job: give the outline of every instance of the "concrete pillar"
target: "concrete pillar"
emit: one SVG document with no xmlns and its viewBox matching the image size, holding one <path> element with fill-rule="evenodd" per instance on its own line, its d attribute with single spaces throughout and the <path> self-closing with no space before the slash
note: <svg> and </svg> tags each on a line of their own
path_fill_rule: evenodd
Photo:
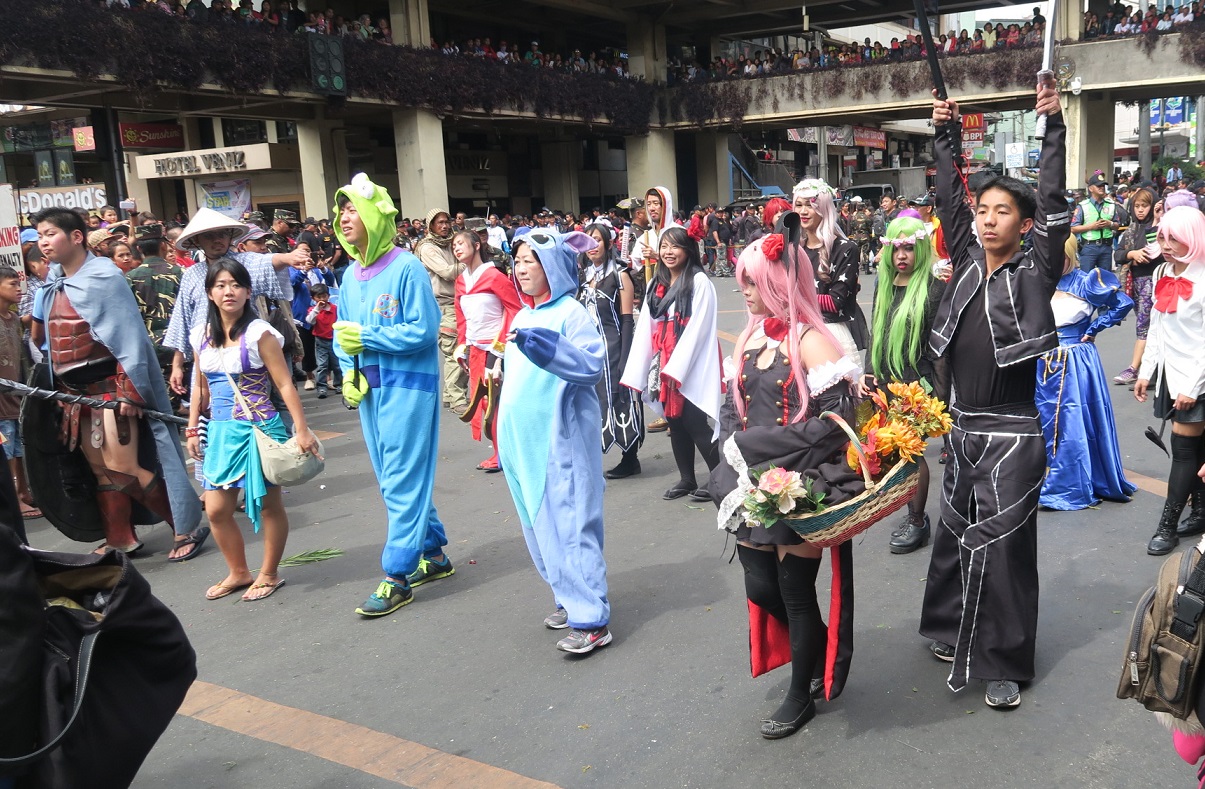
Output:
<svg viewBox="0 0 1205 789">
<path fill-rule="evenodd" d="M 1057 9 L 1054 18 L 1048 20 L 1048 25 L 1053 25 L 1056 41 L 1078 41 L 1083 34 L 1084 14 L 1082 3 L 1062 2 L 1057 4 Z M 1104 19 L 1104 11 L 1100 12 L 1100 18 Z"/>
<path fill-rule="evenodd" d="M 342 139 L 341 123 L 319 120 L 298 122 L 297 127 L 298 146 L 301 165 L 303 202 L 302 216 L 322 217 L 329 215 L 335 192 L 340 186 L 350 181 L 345 145 L 336 145 L 336 133 Z"/>
<path fill-rule="evenodd" d="M 394 130 L 399 182 L 398 206 L 401 216 L 422 217 L 432 208 L 448 209 L 449 199 L 442 121 L 435 113 L 424 109 L 405 109 L 393 111 Z"/>
<path fill-rule="evenodd" d="M 541 142 L 541 150 L 543 181 L 543 194 L 545 205 L 557 210 L 570 211 L 576 214 L 580 211 L 581 203 L 579 178 L 580 164 L 577 152 L 580 144 L 576 141 L 565 141 L 554 140 Z"/>
<path fill-rule="evenodd" d="M 627 39 L 629 58 L 628 62 L 630 75 L 654 84 L 665 84 L 667 75 L 665 30 L 664 26 L 655 24 L 648 19 L 627 25 Z"/>
<path fill-rule="evenodd" d="M 404 45 L 419 48 L 430 46 L 431 29 L 427 0 L 389 0 L 390 23 L 393 41 L 396 45 Z"/>
<path fill-rule="evenodd" d="M 1067 129 L 1067 188 L 1082 188 L 1088 177 L 1098 168 L 1111 179 L 1114 155 L 1114 103 L 1107 93 L 1103 97 L 1067 96 L 1064 112 Z"/>
<path fill-rule="evenodd" d="M 1149 178 L 1152 172 L 1151 123 L 1150 101 L 1142 98 L 1139 102 L 1138 123 L 1138 155 L 1139 167 L 1144 179 Z"/>
<path fill-rule="evenodd" d="M 698 186 L 698 200 L 702 205 L 713 201 L 722 206 L 731 203 L 733 199 L 732 166 L 730 160 L 727 133 L 722 132 L 704 131 L 699 133 L 696 139 L 697 172 Z"/>
<path fill-rule="evenodd" d="M 1196 97 L 1195 155 L 1195 159 L 1199 161 L 1205 158 L 1205 95 Z"/>
<path fill-rule="evenodd" d="M 202 119 L 195 116 L 181 116 L 178 121 L 183 128 L 185 151 L 201 148 L 199 126 L 201 122 L 209 123 L 210 119 L 206 118 Z M 198 208 L 198 198 L 195 183 L 192 179 L 185 179 L 185 198 L 186 212 L 190 217 L 195 214 Z"/>
<path fill-rule="evenodd" d="M 675 150 L 673 132 L 668 130 L 652 130 L 646 135 L 626 138 L 628 189 L 631 196 L 643 196 L 650 187 L 663 186 L 669 189 L 676 201 L 678 195 Z M 681 209 L 675 201 L 675 208 Z"/>
<path fill-rule="evenodd" d="M 834 181 L 830 180 L 828 147 L 827 138 L 827 128 L 822 126 L 817 128 L 817 134 L 818 178 L 823 181 L 830 184 L 834 184 Z"/>
<path fill-rule="evenodd" d="M 218 117 L 210 118 L 212 125 L 214 140 L 214 148 L 220 148 L 225 146 L 224 131 L 222 119 Z"/>
</svg>

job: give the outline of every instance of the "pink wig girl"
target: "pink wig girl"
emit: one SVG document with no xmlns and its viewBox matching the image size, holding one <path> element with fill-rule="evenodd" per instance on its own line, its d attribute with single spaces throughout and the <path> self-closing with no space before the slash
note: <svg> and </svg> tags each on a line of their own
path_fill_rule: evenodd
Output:
<svg viewBox="0 0 1205 789">
<path fill-rule="evenodd" d="M 781 234 L 771 234 L 753 242 L 739 255 L 735 274 L 738 282 L 752 282 L 766 308 L 766 315 L 749 315 L 748 323 L 736 341 L 734 357 L 737 367 L 736 380 L 740 380 L 744 362 L 744 354 L 747 342 L 764 320 L 774 318 L 792 328 L 801 324 L 810 326 L 829 341 L 838 354 L 844 354 L 844 350 L 825 325 L 817 301 L 813 271 L 808 257 L 800 245 L 785 243 Z M 783 342 L 800 398 L 800 409 L 791 419 L 792 423 L 802 421 L 807 411 L 809 398 L 806 382 L 806 371 L 801 364 L 799 352 L 799 331 L 788 328 Z M 745 416 L 745 404 L 742 398 L 734 397 L 734 403 L 741 417 Z"/>
<path fill-rule="evenodd" d="M 1169 237 L 1186 245 L 1188 249 L 1183 261 L 1190 264 L 1205 265 L 1205 215 L 1195 207 L 1179 206 L 1166 210 L 1158 226 L 1158 238 Z"/>
<path fill-rule="evenodd" d="M 830 275 L 830 252 L 837 240 L 847 238 L 838 223 L 838 211 L 834 202 L 835 190 L 825 182 L 819 179 L 805 179 L 795 186 L 793 193 L 793 201 L 796 205 L 801 200 L 810 201 L 814 211 L 820 215 L 820 224 L 815 232 L 821 243 L 816 273 L 822 281 L 827 281 Z"/>
</svg>

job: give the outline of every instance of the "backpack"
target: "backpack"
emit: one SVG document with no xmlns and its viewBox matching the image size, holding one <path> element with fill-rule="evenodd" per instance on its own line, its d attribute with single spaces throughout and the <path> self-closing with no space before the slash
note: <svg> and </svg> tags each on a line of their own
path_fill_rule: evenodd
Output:
<svg viewBox="0 0 1205 789">
<path fill-rule="evenodd" d="M 1137 606 L 1126 645 L 1117 698 L 1136 700 L 1149 710 L 1166 713 L 1182 721 L 1197 716 L 1199 679 L 1198 670 L 1205 631 L 1201 616 L 1205 609 L 1205 561 L 1198 547 L 1167 558 L 1160 568 L 1155 585 L 1144 593 Z"/>
</svg>

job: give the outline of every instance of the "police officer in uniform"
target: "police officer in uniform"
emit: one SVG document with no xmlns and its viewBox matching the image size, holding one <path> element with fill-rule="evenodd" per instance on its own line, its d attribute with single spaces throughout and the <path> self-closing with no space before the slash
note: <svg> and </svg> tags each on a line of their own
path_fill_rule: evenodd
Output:
<svg viewBox="0 0 1205 789">
<path fill-rule="evenodd" d="M 874 217 L 860 196 L 855 195 L 849 202 L 851 209 L 848 221 L 849 225 L 848 235 L 851 241 L 858 245 L 861 267 L 863 271 L 868 273 L 873 270 L 874 261 L 871 251 L 872 232 L 874 221 Z"/>
<path fill-rule="evenodd" d="M 275 209 L 271 232 L 267 241 L 268 251 L 272 253 L 286 254 L 290 252 L 295 244 L 295 238 L 301 226 L 297 213 L 283 209 Z"/>
<path fill-rule="evenodd" d="M 1108 194 L 1107 182 L 1102 174 L 1098 172 L 1088 179 L 1088 197 L 1077 204 L 1073 218 L 1071 230 L 1079 239 L 1079 258 L 1081 268 L 1087 272 L 1097 267 L 1107 270 L 1112 269 L 1114 239 L 1119 229 L 1122 210 Z"/>
</svg>

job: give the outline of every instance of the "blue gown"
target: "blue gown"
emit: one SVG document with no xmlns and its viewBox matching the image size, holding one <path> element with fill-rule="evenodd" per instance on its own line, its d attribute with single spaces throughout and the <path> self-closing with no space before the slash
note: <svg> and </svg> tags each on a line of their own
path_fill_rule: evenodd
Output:
<svg viewBox="0 0 1205 789">
<path fill-rule="evenodd" d="M 1121 291 L 1116 275 L 1098 268 L 1088 272 L 1077 269 L 1062 277 L 1056 290 L 1069 295 L 1052 300 L 1061 347 L 1043 355 L 1039 361 L 1036 400 L 1046 440 L 1048 469 L 1039 500 L 1040 505 L 1057 510 L 1077 510 L 1099 504 L 1101 500 L 1128 501 L 1136 488 L 1124 476 L 1107 379 L 1095 343 L 1080 341 L 1085 335 L 1094 337 L 1104 329 L 1119 324 L 1133 307 L 1133 301 Z"/>
</svg>

